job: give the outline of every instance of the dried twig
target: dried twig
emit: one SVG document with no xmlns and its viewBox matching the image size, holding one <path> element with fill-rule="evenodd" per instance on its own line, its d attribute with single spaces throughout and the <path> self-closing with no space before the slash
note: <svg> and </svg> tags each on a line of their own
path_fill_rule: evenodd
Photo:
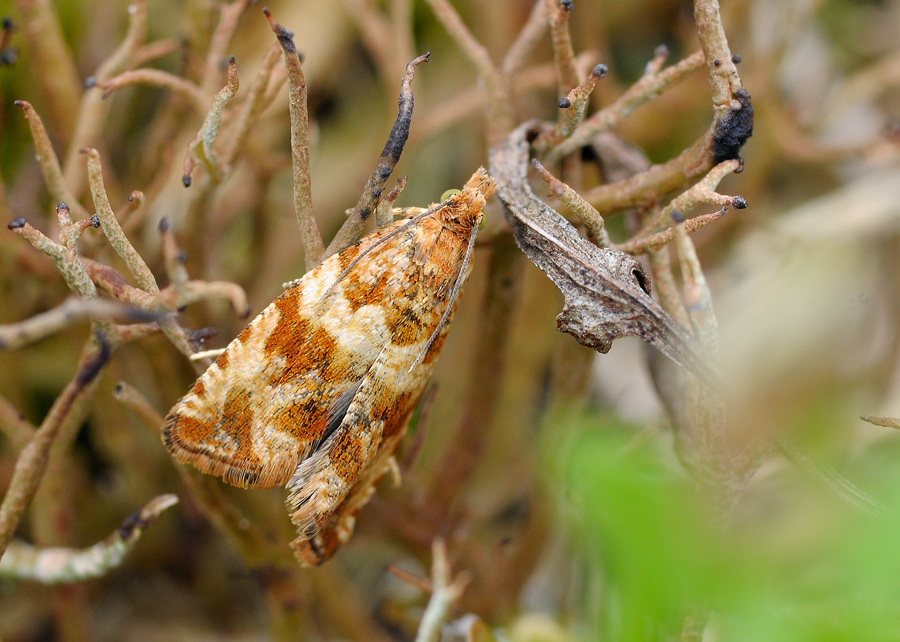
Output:
<svg viewBox="0 0 900 642">
<path fill-rule="evenodd" d="M 178 499 L 174 494 L 164 494 L 156 497 L 124 521 L 121 527 L 104 540 L 84 550 L 54 547 L 42 549 L 13 540 L 0 560 L 0 577 L 32 580 L 46 584 L 68 583 L 102 576 L 119 565 L 136 544 L 144 531 L 163 511 L 177 503 Z"/>
<path fill-rule="evenodd" d="M 535 0 L 534 5 L 526 23 L 519 32 L 515 40 L 508 50 L 501 65 L 501 71 L 506 77 L 511 77 L 524 67 L 528 57 L 547 31 L 549 25 L 545 0 Z"/>
<path fill-rule="evenodd" d="M 232 100 L 239 87 L 235 58 L 231 57 L 228 62 L 228 71 L 226 84 L 215 96 L 202 125 L 194 139 L 188 144 L 188 153 L 184 161 L 183 184 L 188 188 L 191 184 L 191 171 L 198 163 L 202 163 L 207 172 L 209 177 L 213 184 L 219 184 L 224 177 L 225 167 L 213 149 L 213 145 L 218 134 L 224 108 Z"/>
<path fill-rule="evenodd" d="M 556 69 L 559 96 L 563 97 L 572 89 L 578 85 L 578 79 L 574 61 L 575 57 L 569 30 L 569 18 L 574 7 L 572 0 L 545 0 L 545 7 L 550 20 L 550 30 L 554 53 L 554 62 Z"/>
<path fill-rule="evenodd" d="M 450 566 L 444 542 L 438 539 L 433 542 L 432 549 L 433 562 L 432 571 L 432 594 L 421 621 L 416 638 L 416 642 L 440 642 L 442 625 L 449 619 L 451 608 L 461 596 L 471 579 L 470 574 L 463 572 L 452 579 Z"/>
<path fill-rule="evenodd" d="M 860 415 L 860 419 L 877 426 L 896 429 L 900 429 L 900 419 L 891 417 L 880 417 L 864 415 Z"/>
<path fill-rule="evenodd" d="M 159 290 L 155 278 L 141 256 L 130 243 L 121 228 L 110 205 L 103 182 L 102 171 L 99 155 L 96 149 L 86 148 L 82 151 L 87 157 L 89 184 L 95 208 L 105 234 L 116 253 L 122 258 L 132 275 L 142 289 L 151 294 L 156 294 Z"/>
<path fill-rule="evenodd" d="M 580 218 L 585 225 L 592 240 L 600 247 L 609 247 L 611 244 L 602 216 L 573 189 L 555 177 L 536 159 L 532 159 L 532 163 L 548 186 L 549 193 L 557 197 L 575 214 Z"/>
<path fill-rule="evenodd" d="M 381 199 L 384 187 L 398 162 L 408 138 L 414 103 L 411 84 L 417 65 L 428 61 L 430 53 L 426 53 L 412 60 L 407 64 L 406 71 L 401 84 L 398 113 L 392 129 L 374 170 L 369 179 L 356 205 L 349 214 L 348 218 L 325 251 L 324 256 L 329 256 L 344 249 L 359 239 L 366 220 L 372 215 Z"/>
<path fill-rule="evenodd" d="M 115 318 L 131 321 L 145 321 L 155 318 L 152 315 L 122 303 L 99 298 L 83 299 L 72 297 L 53 309 L 15 324 L 0 325 L 0 349 L 16 349 L 39 341 L 81 320 L 99 317 Z"/>
<path fill-rule="evenodd" d="M 509 78 L 500 74 L 491 60 L 487 50 L 476 40 L 448 0 L 427 0 L 435 15 L 471 62 L 475 64 L 484 86 L 486 119 L 486 137 L 491 146 L 501 143 L 503 139 L 514 127 L 514 120 L 511 110 L 512 106 L 509 93 Z"/>
<path fill-rule="evenodd" d="M 89 80 L 89 87 L 97 87 L 103 90 L 102 98 L 107 98 L 116 90 L 133 85 L 144 85 L 166 89 L 188 98 L 199 113 L 204 113 L 207 109 L 208 99 L 200 87 L 188 80 L 164 71 L 146 68 L 126 71 L 108 80 L 101 80 L 97 79 Z"/>
<path fill-rule="evenodd" d="M 604 64 L 597 64 L 586 79 L 572 90 L 558 102 L 561 110 L 557 124 L 554 130 L 554 139 L 562 140 L 570 136 L 583 121 L 587 106 L 588 100 L 598 80 L 606 75 L 608 70 Z"/>
<path fill-rule="evenodd" d="M 635 239 L 619 244 L 611 244 L 613 248 L 635 255 L 657 252 L 674 239 L 676 234 L 676 227 L 673 226 L 655 234 L 645 237 Z M 718 211 L 698 216 L 683 221 L 683 228 L 686 233 L 691 233 L 724 217 L 728 210 L 727 206 Z M 674 218 L 674 223 L 682 223 Z"/>
<path fill-rule="evenodd" d="M 294 205 L 300 228 L 307 270 L 319 264 L 325 256 L 324 244 L 316 223 L 311 194 L 309 145 L 309 120 L 307 100 L 307 87 L 299 55 L 293 40 L 293 33 L 277 23 L 266 8 L 264 13 L 284 53 L 284 58 L 289 76 L 289 97 L 291 128 L 291 142 L 293 175 Z"/>
<path fill-rule="evenodd" d="M 109 359 L 111 348 L 107 338 L 98 332 L 84 349 L 77 374 L 58 397 L 32 439 L 19 454 L 14 473 L 0 507 L 0 556 L 5 551 L 26 509 L 30 504 L 44 475 L 50 450 L 77 397 L 100 372 Z"/>
<path fill-rule="evenodd" d="M 376 228 L 381 228 L 391 224 L 393 221 L 393 205 L 400 196 L 406 185 L 408 177 L 404 176 L 398 179 L 398 184 L 385 196 L 381 199 L 377 206 L 375 221 Z"/>
<path fill-rule="evenodd" d="M 234 128 L 223 145 L 224 151 L 222 155 L 224 172 L 229 173 L 239 153 L 243 148 L 252 129 L 267 106 L 265 99 L 274 66 L 281 54 L 281 47 L 276 44 L 271 46 L 266 55 L 249 91 L 249 95 L 238 117 Z"/>
<path fill-rule="evenodd" d="M 38 159 L 47 189 L 54 200 L 67 202 L 80 219 L 90 218 L 90 214 L 78 201 L 68 187 L 58 160 L 41 119 L 28 101 L 18 100 L 14 104 L 22 108 L 33 138 Z"/>
<path fill-rule="evenodd" d="M 548 155 L 548 161 L 554 162 L 587 144 L 597 133 L 612 129 L 633 113 L 640 105 L 657 96 L 662 91 L 676 84 L 685 77 L 702 66 L 704 61 L 703 52 L 699 51 L 661 72 L 654 63 L 661 63 L 669 53 L 664 49 L 657 52 L 656 56 L 648 66 L 647 72 L 618 99 L 612 104 L 591 116 L 574 131 L 571 136 L 552 149 Z"/>
</svg>

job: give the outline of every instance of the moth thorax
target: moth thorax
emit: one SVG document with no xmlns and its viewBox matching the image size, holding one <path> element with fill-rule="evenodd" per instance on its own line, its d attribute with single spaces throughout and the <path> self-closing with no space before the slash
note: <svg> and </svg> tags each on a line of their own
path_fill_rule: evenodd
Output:
<svg viewBox="0 0 900 642">
<path fill-rule="evenodd" d="M 468 237 L 472 230 L 479 222 L 481 215 L 481 211 L 485 204 L 485 197 L 481 194 L 467 190 L 452 197 L 451 202 L 436 213 L 437 218 L 444 226 L 462 236 Z"/>
</svg>

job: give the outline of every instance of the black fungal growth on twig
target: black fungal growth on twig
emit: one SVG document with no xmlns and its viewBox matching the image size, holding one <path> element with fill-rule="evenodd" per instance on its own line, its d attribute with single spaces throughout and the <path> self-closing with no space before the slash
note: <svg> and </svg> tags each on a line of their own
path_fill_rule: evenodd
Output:
<svg viewBox="0 0 900 642">
<path fill-rule="evenodd" d="M 740 105 L 740 109 L 733 109 L 717 122 L 713 136 L 712 150 L 714 154 L 716 164 L 729 160 L 739 158 L 739 151 L 748 138 L 752 135 L 754 115 L 749 92 L 742 88 L 735 93 L 735 98 Z"/>
</svg>

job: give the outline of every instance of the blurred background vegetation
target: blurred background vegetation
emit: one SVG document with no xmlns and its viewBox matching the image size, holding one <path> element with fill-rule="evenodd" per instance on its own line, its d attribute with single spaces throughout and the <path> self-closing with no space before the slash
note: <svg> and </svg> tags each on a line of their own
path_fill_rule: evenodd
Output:
<svg viewBox="0 0 900 642">
<path fill-rule="evenodd" d="M 715 304 L 729 392 L 728 431 L 739 442 L 774 434 L 793 446 L 768 453 L 726 516 L 678 462 L 667 418 L 646 372 L 649 349 L 637 340 L 619 339 L 608 355 L 591 354 L 588 378 L 564 369 L 575 340 L 554 330 L 563 298 L 541 272 L 522 259 L 514 287 L 489 290 L 489 265 L 510 237 L 497 202 L 491 204 L 461 307 L 438 365 L 433 402 L 415 421 L 400 456 L 405 482 L 397 489 L 387 480 L 360 514 L 355 536 L 325 566 L 306 570 L 267 554 L 248 555 L 207 518 L 154 432 L 113 395 L 123 380 L 163 415 L 190 387 L 197 371 L 162 335 L 149 336 L 118 349 L 96 384 L 87 416 L 64 429 L 52 452 L 48 473 L 17 535 L 39 546 L 86 547 L 106 537 L 133 511 L 159 493 L 175 492 L 182 501 L 152 525 L 123 564 L 99 579 L 53 587 L 12 579 L 0 583 L 0 635 L 6 640 L 413 640 L 428 594 L 386 571 L 389 564 L 428 577 L 433 537 L 446 538 L 453 568 L 473 577 L 457 606 L 458 639 L 543 640 L 900 640 L 900 439 L 891 429 L 861 422 L 859 414 L 900 416 L 900 170 L 895 142 L 900 125 L 900 3 L 896 0 L 732 0 L 721 6 L 725 30 L 756 113 L 754 135 L 742 151 L 746 169 L 722 181 L 721 192 L 741 195 L 751 204 L 694 235 Z M 424 206 L 461 184 L 488 158 L 476 71 L 423 1 L 295 1 L 268 5 L 303 53 L 312 125 L 312 192 L 319 223 L 327 242 L 355 203 L 391 128 L 404 64 L 415 54 L 432 51 L 431 61 L 417 70 L 412 135 L 394 176 L 410 176 L 398 206 Z M 165 89 L 134 85 L 111 93 L 100 133 L 86 143 L 99 149 L 111 202 L 118 212 L 133 189 L 149 195 L 128 235 L 165 286 L 158 221 L 168 217 L 192 278 L 233 281 L 245 288 L 255 315 L 304 269 L 292 199 L 287 101 L 284 88 L 253 130 L 231 175 L 216 188 L 182 187 L 181 161 L 205 114 Z M 41 78 L 82 81 L 94 74 L 124 38 L 130 10 L 123 0 L 64 0 L 54 6 L 74 70 L 38 65 L 24 37 L 46 5 L 39 0 L 0 0 L 0 13 L 19 25 L 10 42 L 18 60 L 0 68 L 0 220 L 22 217 L 52 237 L 55 204 L 44 183 L 27 123 L 13 100 L 29 100 L 44 120 L 77 198 L 87 196 L 83 158 L 72 148 L 78 104 L 92 91 L 74 83 L 50 100 Z M 611 102 L 637 80 L 661 43 L 676 62 L 698 49 L 691 2 L 576 0 L 570 23 L 575 52 L 611 70 L 592 95 L 592 111 Z M 0 398 L 37 426 L 74 373 L 89 330 L 85 322 L 25 348 L 0 351 Z M 700 70 L 640 108 L 615 131 L 658 163 L 674 157 L 707 129 L 712 113 L 708 79 Z M 214 2 L 149 1 L 147 43 L 172 40 L 171 52 L 149 64 L 217 90 L 225 77 L 203 77 L 205 55 L 221 12 Z M 69 292 L 51 261 L 5 228 L 0 235 L 0 324 L 15 323 L 60 304 Z M 501 60 L 533 9 L 531 0 L 456 1 L 453 6 L 495 60 Z M 282 490 L 244 491 L 212 483 L 274 550 L 285 552 L 292 535 Z M 514 107 L 517 121 L 557 118 L 557 93 L 548 36 L 529 57 Z M 241 15 L 231 46 L 244 93 L 274 40 L 258 6 Z M 221 300 L 188 305 L 179 320 L 186 329 L 215 328 L 205 347 L 224 347 L 246 324 Z M 479 385 L 476 355 L 491 350 L 506 364 L 496 397 L 486 413 L 472 398 Z M 412 40 L 373 44 L 372 16 L 411 23 Z M 505 305 L 509 316 L 500 343 L 486 347 L 477 340 L 486 315 Z M 126 272 L 98 231 L 89 230 L 83 239 L 93 256 Z M 21 443 L 0 438 L 0 487 L 10 480 Z M 626 237 L 622 216 L 606 221 L 614 240 Z M 459 624 L 464 613 L 475 614 L 486 627 Z M 584 186 L 600 179 L 586 170 Z"/>
</svg>

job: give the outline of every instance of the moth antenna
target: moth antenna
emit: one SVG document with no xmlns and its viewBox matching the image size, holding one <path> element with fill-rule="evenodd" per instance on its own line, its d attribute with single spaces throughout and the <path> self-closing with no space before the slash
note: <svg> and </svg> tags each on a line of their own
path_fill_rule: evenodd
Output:
<svg viewBox="0 0 900 642">
<path fill-rule="evenodd" d="M 396 229 L 390 232 L 374 243 L 352 260 L 346 268 L 341 272 L 337 278 L 322 295 L 320 302 L 324 302 L 336 286 L 352 269 L 357 263 L 371 252 L 388 241 L 393 237 L 411 227 L 420 220 L 427 216 L 432 214 L 441 208 L 449 204 L 450 199 L 448 199 L 411 218 Z"/>
<path fill-rule="evenodd" d="M 465 274 L 473 252 L 476 237 L 480 223 L 483 217 L 483 212 L 475 222 L 470 235 L 466 252 L 462 262 L 461 267 L 450 294 L 447 307 L 439 322 L 423 348 L 406 373 L 410 373 L 416 366 L 420 364 L 431 346 L 441 330 L 447 322 L 465 278 Z"/>
</svg>

